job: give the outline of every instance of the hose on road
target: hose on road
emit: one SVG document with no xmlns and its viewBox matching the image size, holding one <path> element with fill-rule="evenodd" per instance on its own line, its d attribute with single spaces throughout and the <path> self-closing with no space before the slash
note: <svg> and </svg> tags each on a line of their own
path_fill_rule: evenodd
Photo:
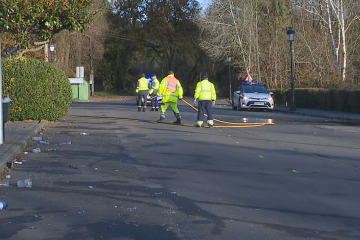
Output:
<svg viewBox="0 0 360 240">
<path fill-rule="evenodd" d="M 214 121 L 225 124 L 232 125 L 237 125 L 235 126 L 213 126 L 216 127 L 228 127 L 226 128 L 240 126 L 246 127 L 257 126 L 271 125 L 274 125 L 274 123 L 267 123 L 263 122 L 257 123 L 233 123 L 224 121 L 214 118 L 213 119 Z M 182 100 L 183 102 L 192 108 L 196 111 L 198 111 L 199 110 L 185 100 L 183 98 Z M 203 115 L 207 117 L 207 115 L 205 114 Z"/>
<path fill-rule="evenodd" d="M 218 126 L 216 125 L 212 127 L 216 128 L 242 128 L 259 127 L 267 125 L 274 125 L 274 123 L 267 123 L 263 122 L 257 123 L 233 123 L 220 120 L 214 118 L 213 120 L 220 123 L 229 125 L 231 126 L 223 126 L 221 125 Z M 66 116 L 71 118 L 90 119 L 104 119 L 108 120 L 125 121 L 142 122 L 153 123 L 157 123 L 159 122 L 148 120 L 135 119 L 125 118 L 107 117 L 103 117 L 83 116 L 72 115 L 68 115 Z M 198 111 L 198 109 L 193 106 L 189 103 L 186 100 L 182 99 L 183 102 L 195 110 Z M 194 125 L 186 124 L 182 124 L 179 126 L 195 127 Z M 171 123 L 162 122 L 159 124 L 169 124 L 174 125 Z M 207 117 L 206 113 L 204 115 Z"/>
</svg>

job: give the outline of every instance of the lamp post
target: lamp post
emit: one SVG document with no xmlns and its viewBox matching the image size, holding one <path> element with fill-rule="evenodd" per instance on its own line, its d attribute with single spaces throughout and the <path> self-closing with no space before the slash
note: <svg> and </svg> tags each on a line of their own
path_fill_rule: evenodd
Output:
<svg viewBox="0 0 360 240">
<path fill-rule="evenodd" d="M 287 30 L 288 40 L 290 42 L 291 60 L 291 107 L 290 111 L 296 111 L 295 100 L 295 91 L 294 74 L 294 64 L 293 55 L 294 51 L 293 47 L 293 43 L 295 40 L 295 31 L 291 28 L 293 27 L 289 27 L 288 32 Z"/>
<path fill-rule="evenodd" d="M 2 99 L 2 70 L 1 53 L 1 27 L 0 29 L 0 145 L 3 144 L 3 138 L 4 134 L 3 123 L 4 121 L 3 116 Z"/>
<path fill-rule="evenodd" d="M 231 71 L 230 67 L 231 57 L 229 56 L 227 60 L 228 60 L 229 77 L 229 100 L 232 100 L 232 95 L 231 80 Z"/>
<path fill-rule="evenodd" d="M 53 54 L 55 50 L 55 46 L 53 45 L 50 46 L 51 57 L 50 62 L 53 63 Z"/>
</svg>

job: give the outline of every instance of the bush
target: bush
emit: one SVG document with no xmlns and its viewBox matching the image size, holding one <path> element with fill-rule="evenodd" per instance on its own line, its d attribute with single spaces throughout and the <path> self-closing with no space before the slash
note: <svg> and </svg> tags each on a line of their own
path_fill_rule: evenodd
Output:
<svg viewBox="0 0 360 240">
<path fill-rule="evenodd" d="M 20 58 L 6 59 L 3 62 L 3 96 L 9 96 L 12 101 L 10 105 L 10 114 L 9 118 L 11 121 L 34 120 L 44 120 L 55 121 L 64 116 L 68 113 L 72 99 L 72 92 L 70 83 L 64 72 L 53 64 L 34 59 Z"/>
</svg>

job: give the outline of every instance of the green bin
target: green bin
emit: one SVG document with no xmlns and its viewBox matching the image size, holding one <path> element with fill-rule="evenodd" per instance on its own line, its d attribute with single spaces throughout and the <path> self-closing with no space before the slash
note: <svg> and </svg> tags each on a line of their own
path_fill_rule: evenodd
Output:
<svg viewBox="0 0 360 240">
<path fill-rule="evenodd" d="M 3 140 L 5 143 L 5 123 L 8 122 L 9 118 L 9 112 L 10 106 L 10 102 L 2 102 L 3 118 Z"/>
<path fill-rule="evenodd" d="M 9 118 L 9 112 L 10 106 L 10 102 L 2 102 L 3 116 L 3 123 L 4 123 L 8 122 Z"/>
</svg>

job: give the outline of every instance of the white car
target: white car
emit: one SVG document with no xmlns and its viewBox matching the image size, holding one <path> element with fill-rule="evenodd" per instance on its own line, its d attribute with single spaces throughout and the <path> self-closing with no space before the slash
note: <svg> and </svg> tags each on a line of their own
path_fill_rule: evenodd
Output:
<svg viewBox="0 0 360 240">
<path fill-rule="evenodd" d="M 145 105 L 151 105 L 151 97 L 148 93 L 146 101 L 147 104 Z M 138 106 L 142 105 L 138 103 L 138 100 L 136 96 L 136 105 Z"/>
<path fill-rule="evenodd" d="M 149 93 L 147 96 L 146 102 L 147 104 L 145 105 L 149 106 L 150 105 L 151 107 L 151 97 Z M 159 102 L 160 105 L 162 102 L 162 97 L 157 97 L 157 101 Z M 138 103 L 138 100 L 136 96 L 136 106 L 140 106 L 141 104 Z"/>
<path fill-rule="evenodd" d="M 234 92 L 232 102 L 232 106 L 233 110 L 256 109 L 262 109 L 270 111 L 273 111 L 274 105 L 274 101 L 271 95 L 274 93 L 268 92 L 266 88 L 260 83 L 250 83 L 244 82 L 239 88 L 239 90 Z"/>
</svg>

